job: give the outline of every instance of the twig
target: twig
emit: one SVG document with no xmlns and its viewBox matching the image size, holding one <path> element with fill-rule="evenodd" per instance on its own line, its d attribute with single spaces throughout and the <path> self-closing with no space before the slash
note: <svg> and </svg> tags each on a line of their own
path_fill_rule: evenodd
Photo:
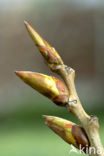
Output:
<svg viewBox="0 0 104 156">
<path fill-rule="evenodd" d="M 99 127 L 98 118 L 94 116 L 90 116 L 87 114 L 82 106 L 76 91 L 74 79 L 75 77 L 75 71 L 71 68 L 64 65 L 63 61 L 56 50 L 45 41 L 30 25 L 25 21 L 25 24 L 28 31 L 36 45 L 40 52 L 43 56 L 47 62 L 50 68 L 53 72 L 55 72 L 60 75 L 63 79 L 69 91 L 69 98 L 67 103 L 66 106 L 69 112 L 70 112 L 76 116 L 76 117 L 79 121 L 86 132 L 87 135 L 90 142 L 90 149 L 92 149 L 90 155 L 93 156 L 104 156 L 103 147 L 101 143 L 100 137 L 99 134 Z"/>
<path fill-rule="evenodd" d="M 87 114 L 82 106 L 76 91 L 75 86 L 74 78 L 75 76 L 75 71 L 71 68 L 66 67 L 68 66 L 62 65 L 57 65 L 59 66 L 54 66 L 53 71 L 54 71 L 60 75 L 62 77 L 66 84 L 69 90 L 70 94 L 69 100 L 67 106 L 68 111 L 69 111 L 76 116 L 79 121 L 80 122 L 82 126 L 85 130 L 88 136 L 90 143 L 91 147 L 93 147 L 92 149 L 94 148 L 95 150 L 91 150 L 91 156 L 104 156 L 103 147 L 100 140 L 99 131 L 99 127 L 98 118 L 94 116 L 90 116 Z"/>
</svg>

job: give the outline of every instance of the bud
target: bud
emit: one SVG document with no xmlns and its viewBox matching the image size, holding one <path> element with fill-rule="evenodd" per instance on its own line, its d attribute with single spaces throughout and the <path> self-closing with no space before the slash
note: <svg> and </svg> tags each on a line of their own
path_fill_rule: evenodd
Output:
<svg viewBox="0 0 104 156">
<path fill-rule="evenodd" d="M 55 103 L 58 105 L 63 106 L 65 106 L 67 104 L 69 95 L 69 92 L 66 86 L 63 81 L 62 81 L 55 77 L 49 76 L 42 74 L 34 72 L 30 72 L 16 71 L 16 73 L 22 80 L 40 93 L 49 98 Z"/>
<path fill-rule="evenodd" d="M 89 146 L 89 141 L 87 136 L 83 128 L 79 126 L 74 123 L 64 119 L 58 117 L 50 116 L 43 115 L 43 118 L 47 119 L 46 120 L 46 125 L 51 129 L 63 139 L 68 143 L 73 145 L 74 146 L 79 149 L 79 147 L 84 148 L 84 150 L 82 151 L 86 152 L 86 148 L 90 147 Z"/>
<path fill-rule="evenodd" d="M 32 28 L 33 27 L 28 24 L 30 23 L 27 23 L 26 21 L 24 22 L 28 31 L 36 45 L 40 52 L 43 56 L 50 66 L 51 69 L 53 65 L 62 65 L 63 63 L 62 59 L 61 58 L 57 52 L 53 47 L 48 44 L 50 43 L 47 43 L 36 31 Z"/>
</svg>

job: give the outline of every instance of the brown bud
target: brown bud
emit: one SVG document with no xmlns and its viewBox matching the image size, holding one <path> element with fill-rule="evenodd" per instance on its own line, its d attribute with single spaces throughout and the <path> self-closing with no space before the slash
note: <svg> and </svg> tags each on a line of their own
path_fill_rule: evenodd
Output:
<svg viewBox="0 0 104 156">
<path fill-rule="evenodd" d="M 67 104 L 69 95 L 69 92 L 66 86 L 63 81 L 62 81 L 55 77 L 49 76 L 42 74 L 34 72 L 30 72 L 16 71 L 16 73 L 23 81 L 36 90 L 40 93 L 49 98 L 55 103 L 60 106 L 65 106 Z"/>
<path fill-rule="evenodd" d="M 39 35 L 30 24 L 25 21 L 26 22 L 24 22 L 28 31 L 36 45 L 40 52 L 43 56 L 50 66 L 51 70 L 52 68 L 52 66 L 57 65 L 62 65 L 63 63 L 63 62 L 57 51 Z"/>
<path fill-rule="evenodd" d="M 83 128 L 79 126 L 74 123 L 64 119 L 58 117 L 50 116 L 43 115 L 43 118 L 47 119 L 46 120 L 46 125 L 51 129 L 63 139 L 68 143 L 73 145 L 74 146 L 79 149 L 79 147 L 83 148 L 84 146 L 84 152 L 86 152 L 86 148 L 90 147 L 89 146 L 89 141 L 87 136 Z"/>
</svg>

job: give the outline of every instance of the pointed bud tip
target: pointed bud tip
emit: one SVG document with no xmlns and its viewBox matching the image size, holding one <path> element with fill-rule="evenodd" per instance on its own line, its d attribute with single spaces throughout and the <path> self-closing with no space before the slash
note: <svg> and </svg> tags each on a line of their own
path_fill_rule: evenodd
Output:
<svg viewBox="0 0 104 156">
<path fill-rule="evenodd" d="M 31 27 L 29 23 L 28 22 L 24 20 L 24 25 L 25 23 L 26 29 L 30 30 L 29 29 L 29 27 Z"/>
<path fill-rule="evenodd" d="M 30 24 L 28 22 L 24 20 L 24 23 L 26 26 Z"/>
<path fill-rule="evenodd" d="M 29 73 L 30 72 L 22 71 L 15 71 L 15 74 L 20 77 L 22 77 L 25 73 Z"/>
<path fill-rule="evenodd" d="M 45 119 L 47 119 L 48 116 L 47 115 L 43 115 L 41 116 Z"/>
<path fill-rule="evenodd" d="M 15 71 L 15 74 L 20 77 L 22 77 L 23 73 L 22 71 Z"/>
<path fill-rule="evenodd" d="M 47 120 L 45 121 L 52 121 L 57 117 L 54 116 L 42 115 L 43 118 Z"/>
<path fill-rule="evenodd" d="M 15 71 L 13 72 L 17 75 L 19 75 L 20 71 Z"/>
<path fill-rule="evenodd" d="M 35 73 L 37 72 L 27 71 L 15 71 L 16 74 L 27 73 Z"/>
</svg>

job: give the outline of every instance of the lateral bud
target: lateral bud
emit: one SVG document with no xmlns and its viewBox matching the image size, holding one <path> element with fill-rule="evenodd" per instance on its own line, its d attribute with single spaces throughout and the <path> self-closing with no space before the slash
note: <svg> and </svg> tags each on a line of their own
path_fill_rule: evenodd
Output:
<svg viewBox="0 0 104 156">
<path fill-rule="evenodd" d="M 90 145 L 89 142 L 88 138 L 83 128 L 76 124 L 67 120 L 63 119 L 58 117 L 50 116 L 43 115 L 43 119 L 44 117 L 46 121 L 46 125 L 53 131 L 58 135 L 65 141 L 70 144 L 71 144 L 77 148 L 80 149 L 84 148 L 83 149 L 83 151 L 86 153 L 87 150 L 85 149 L 88 149 Z"/>
<path fill-rule="evenodd" d="M 50 99 L 56 104 L 60 106 L 65 106 L 67 104 L 69 96 L 69 92 L 66 86 L 63 81 L 62 81 L 57 78 L 52 76 L 48 76 L 46 75 L 34 72 L 18 71 L 16 71 L 17 76 L 18 76 L 27 84 L 37 91 Z"/>
</svg>

